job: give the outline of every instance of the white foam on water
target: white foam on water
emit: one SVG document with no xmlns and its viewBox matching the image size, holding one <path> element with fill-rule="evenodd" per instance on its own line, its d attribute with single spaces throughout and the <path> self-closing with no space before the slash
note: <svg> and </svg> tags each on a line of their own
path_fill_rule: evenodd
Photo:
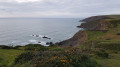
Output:
<svg viewBox="0 0 120 67">
<path fill-rule="evenodd" d="M 21 43 L 22 46 L 23 44 L 23 46 L 28 44 L 30 43 L 24 42 L 26 43 Z"/>
<path fill-rule="evenodd" d="M 29 40 L 30 43 L 37 43 L 39 41 L 35 40 Z"/>
<path fill-rule="evenodd" d="M 39 35 L 39 37 L 43 37 L 43 35 Z"/>
<path fill-rule="evenodd" d="M 39 44 L 46 45 L 46 42 L 43 42 L 43 41 Z"/>
<path fill-rule="evenodd" d="M 21 41 L 19 41 L 13 41 L 10 43 L 17 43 Z"/>
<path fill-rule="evenodd" d="M 41 41 L 33 40 L 29 40 L 30 43 L 28 44 L 40 44 L 44 46 L 48 46 L 50 45 L 46 45 L 46 42 L 45 41 Z M 39 42 L 41 43 L 38 43 Z"/>
</svg>

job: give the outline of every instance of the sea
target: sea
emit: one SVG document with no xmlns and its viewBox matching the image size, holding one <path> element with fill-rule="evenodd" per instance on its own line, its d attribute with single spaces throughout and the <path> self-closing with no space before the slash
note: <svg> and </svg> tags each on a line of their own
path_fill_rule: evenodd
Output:
<svg viewBox="0 0 120 67">
<path fill-rule="evenodd" d="M 0 18 L 0 45 L 5 45 L 12 46 L 10 45 L 14 46 L 19 45 L 23 46 L 29 44 L 41 44 L 45 46 L 47 46 L 46 43 L 51 42 L 55 43 L 58 42 L 68 39 L 72 37 L 73 37 L 74 34 L 80 30 L 80 28 L 75 27 L 79 25 L 83 22 L 79 22 L 79 20 L 82 18 Z"/>
</svg>

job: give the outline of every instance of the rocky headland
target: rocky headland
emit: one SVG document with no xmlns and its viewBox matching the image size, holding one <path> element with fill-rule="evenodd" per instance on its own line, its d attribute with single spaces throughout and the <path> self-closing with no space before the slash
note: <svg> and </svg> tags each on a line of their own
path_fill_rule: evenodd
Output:
<svg viewBox="0 0 120 67">
<path fill-rule="evenodd" d="M 107 39 L 106 40 L 108 39 L 109 41 L 109 39 L 112 40 L 112 38 L 111 38 L 108 36 L 104 34 L 108 34 L 109 36 L 110 33 L 109 32 L 116 28 L 118 29 L 115 30 L 119 29 L 117 27 L 118 27 L 120 23 L 120 19 L 118 18 L 120 18 L 117 14 L 116 16 L 114 15 L 107 15 L 103 16 L 94 16 L 87 18 L 86 18 L 82 20 L 79 20 L 83 22 L 80 26 L 76 26 L 79 28 L 83 28 L 85 30 L 81 30 L 76 33 L 73 37 L 67 40 L 61 42 L 58 44 L 65 46 L 75 46 L 83 44 L 87 41 L 91 41 L 89 40 L 92 39 L 92 38 L 88 38 L 93 36 L 94 38 L 94 34 L 95 36 L 97 31 L 98 32 L 103 33 L 103 36 L 106 36 L 104 37 L 99 37 L 99 35 L 95 37 L 96 39 L 97 40 L 101 38 L 101 40 Z M 118 37 L 116 35 L 112 35 L 114 36 Z M 93 33 L 93 35 L 89 34 L 92 33 Z M 117 38 L 114 37 L 113 39 L 115 39 Z M 93 39 L 92 41 L 94 41 Z"/>
</svg>

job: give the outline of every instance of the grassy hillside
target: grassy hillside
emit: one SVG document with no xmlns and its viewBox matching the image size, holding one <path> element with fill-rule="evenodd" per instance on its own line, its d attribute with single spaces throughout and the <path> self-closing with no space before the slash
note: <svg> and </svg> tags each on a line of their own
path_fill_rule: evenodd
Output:
<svg viewBox="0 0 120 67">
<path fill-rule="evenodd" d="M 120 15 L 105 15 L 105 16 L 113 18 L 120 19 Z"/>
</svg>

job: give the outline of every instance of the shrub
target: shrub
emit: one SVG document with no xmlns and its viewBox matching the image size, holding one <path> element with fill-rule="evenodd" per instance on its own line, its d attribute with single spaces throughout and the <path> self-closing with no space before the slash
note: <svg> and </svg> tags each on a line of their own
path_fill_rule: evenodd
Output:
<svg viewBox="0 0 120 67">
<path fill-rule="evenodd" d="M 32 60 L 35 55 L 34 56 L 33 52 L 27 52 L 25 53 L 24 53 L 19 56 L 15 59 L 15 64 L 20 63 L 18 64 L 22 64 L 31 60 L 31 58 Z"/>
<path fill-rule="evenodd" d="M 47 50 L 47 47 L 43 46 L 39 44 L 29 44 L 25 46 L 25 50 L 29 50 L 38 51 L 43 51 Z"/>
<path fill-rule="evenodd" d="M 65 52 L 60 54 L 56 54 L 55 56 L 51 57 L 46 61 L 43 63 L 39 63 L 38 62 L 37 67 L 100 67 L 99 63 L 98 65 L 97 62 L 91 59 L 89 55 L 80 53 L 81 52 L 77 52 L 77 49 L 72 49 L 70 50 L 69 50 Z"/>
<path fill-rule="evenodd" d="M 18 45 L 12 48 L 17 49 L 18 49 L 23 46 Z"/>
<path fill-rule="evenodd" d="M 88 55 L 81 55 L 83 54 L 79 55 L 69 55 L 69 54 L 66 56 L 60 56 L 62 57 L 58 56 L 53 57 L 49 60 L 48 61 L 43 67 L 48 67 L 46 66 L 53 67 L 97 67 L 101 66 L 99 65 L 94 61 L 90 59 Z M 38 67 L 39 67 L 39 66 L 38 65 Z"/>
<path fill-rule="evenodd" d="M 4 45 L 0 45 L 1 49 L 13 49 L 13 47 L 11 46 Z"/>
<path fill-rule="evenodd" d="M 64 51 L 64 48 L 57 47 L 55 48 L 50 49 L 50 51 Z"/>
<path fill-rule="evenodd" d="M 98 57 L 107 58 L 109 57 L 109 55 L 106 51 L 102 50 L 98 50 L 96 51 L 95 52 L 95 53 Z"/>
</svg>

